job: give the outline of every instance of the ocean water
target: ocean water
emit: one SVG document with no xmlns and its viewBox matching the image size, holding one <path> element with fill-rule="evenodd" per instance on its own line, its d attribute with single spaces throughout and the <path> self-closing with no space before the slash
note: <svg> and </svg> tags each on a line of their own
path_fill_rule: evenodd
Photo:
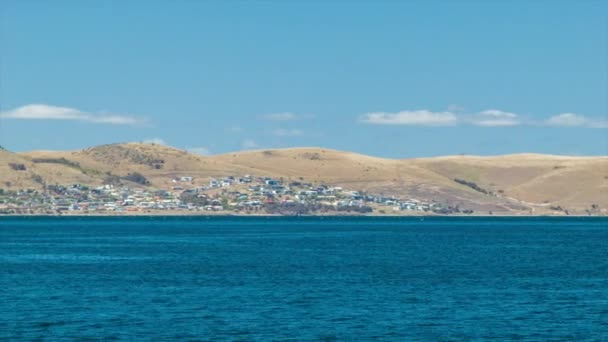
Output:
<svg viewBox="0 0 608 342">
<path fill-rule="evenodd" d="M 608 219 L 594 218 L 283 218 L 188 217 L 72 218 L 0 217 L 0 340 L 116 340 L 267 341 L 271 340 L 322 341 L 382 340 L 389 341 L 500 340 L 547 341 L 608 341 Z"/>
</svg>

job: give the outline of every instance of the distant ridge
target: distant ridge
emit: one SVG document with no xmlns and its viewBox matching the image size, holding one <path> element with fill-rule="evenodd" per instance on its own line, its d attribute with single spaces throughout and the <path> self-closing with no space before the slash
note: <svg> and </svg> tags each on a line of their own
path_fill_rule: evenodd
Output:
<svg viewBox="0 0 608 342">
<path fill-rule="evenodd" d="M 37 151 L 14 153 L 0 148 L 0 188 L 9 189 L 41 188 L 49 184 L 74 184 L 102 185 L 111 177 L 122 177 L 135 172 L 144 176 L 153 188 L 167 189 L 172 186 L 171 179 L 178 176 L 194 177 L 193 186 L 204 184 L 214 177 L 250 174 L 348 187 L 350 189 L 408 197 L 424 198 L 472 207 L 479 210 L 542 214 L 550 212 L 550 207 L 568 208 L 571 213 L 585 214 L 592 206 L 599 211 L 608 209 L 608 157 L 561 156 L 525 153 L 496 156 L 474 156 L 464 155 L 406 159 L 388 159 L 318 147 L 306 147 L 241 151 L 208 156 L 203 156 L 169 146 L 146 143 L 120 143 L 95 146 L 77 151 Z"/>
</svg>

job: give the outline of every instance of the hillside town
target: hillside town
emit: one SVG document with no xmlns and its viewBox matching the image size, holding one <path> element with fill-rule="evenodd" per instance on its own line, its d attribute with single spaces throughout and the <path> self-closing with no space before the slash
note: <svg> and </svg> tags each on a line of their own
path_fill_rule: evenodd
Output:
<svg viewBox="0 0 608 342">
<path fill-rule="evenodd" d="M 452 214 L 457 213 L 472 214 L 473 211 L 412 198 L 404 199 L 391 196 L 390 197 L 345 189 L 337 186 L 319 185 L 295 181 L 286 182 L 281 179 L 245 175 L 241 177 L 230 176 L 210 179 L 205 186 L 193 186 L 193 177 L 187 176 L 176 177 L 170 180 L 170 189 L 152 189 L 135 183 L 125 184 L 106 184 L 98 186 L 90 186 L 74 184 L 68 186 L 50 185 L 43 190 L 28 189 L 19 191 L 9 191 L 0 189 L 0 214 L 26 214 L 51 215 L 64 214 L 81 215 L 88 214 L 99 215 L 152 214 L 203 215 L 207 214 L 266 215 L 323 215 L 346 214 L 350 215 L 379 214 L 405 215 L 419 213 Z"/>
</svg>

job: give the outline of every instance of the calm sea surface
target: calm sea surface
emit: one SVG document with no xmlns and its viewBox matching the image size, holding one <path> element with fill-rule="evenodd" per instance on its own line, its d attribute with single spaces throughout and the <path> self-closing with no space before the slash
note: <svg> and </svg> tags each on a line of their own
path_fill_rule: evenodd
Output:
<svg viewBox="0 0 608 342">
<path fill-rule="evenodd" d="M 313 340 L 334 341 L 355 340 L 428 341 L 451 340 L 583 340 L 608 341 L 608 220 L 595 218 L 250 218 L 159 218 L 0 218 L 0 340 L 243 340 Z"/>
</svg>

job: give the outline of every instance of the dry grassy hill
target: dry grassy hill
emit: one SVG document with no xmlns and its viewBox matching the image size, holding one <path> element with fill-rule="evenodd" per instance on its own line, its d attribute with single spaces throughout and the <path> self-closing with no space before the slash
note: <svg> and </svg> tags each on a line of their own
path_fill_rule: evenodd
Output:
<svg viewBox="0 0 608 342">
<path fill-rule="evenodd" d="M 464 207 L 473 207 L 478 210 L 500 212 L 518 211 L 529 213 L 528 207 L 509 199 L 489 196 L 457 183 L 451 178 L 414 161 L 377 158 L 354 153 L 318 148 L 293 148 L 285 149 L 232 153 L 214 157 L 228 164 L 257 170 L 256 174 L 263 174 L 284 177 L 289 180 L 298 179 L 318 183 L 323 183 L 342 186 L 346 188 L 373 193 L 438 201 L 452 205 L 460 205 Z"/>
<path fill-rule="evenodd" d="M 41 188 L 46 184 L 65 184 L 82 183 L 87 184 L 96 182 L 96 178 L 86 175 L 73 165 L 58 163 L 37 163 L 27 156 L 22 155 L 3 150 L 0 150 L 0 188 L 17 189 L 36 188 Z"/>
<path fill-rule="evenodd" d="M 576 210 L 583 210 L 597 204 L 604 208 L 608 207 L 608 157 L 572 157 L 530 154 L 487 157 L 457 156 L 414 160 L 413 162 L 426 169 L 431 170 L 446 177 L 462 179 L 476 183 L 481 188 L 499 195 L 516 199 L 525 204 L 541 207 L 559 206 Z"/>
<path fill-rule="evenodd" d="M 125 177 L 130 174 L 138 173 L 144 176 L 153 188 L 169 188 L 173 177 L 190 176 L 196 178 L 193 186 L 203 184 L 211 177 L 248 174 L 341 186 L 350 189 L 382 194 L 433 200 L 483 211 L 522 213 L 541 213 L 556 212 L 549 208 L 560 206 L 575 214 L 582 214 L 594 204 L 606 211 L 608 207 L 608 157 L 569 157 L 531 154 L 488 157 L 464 156 L 397 160 L 372 157 L 359 154 L 320 148 L 296 148 L 238 152 L 214 156 L 200 156 L 167 146 L 137 143 L 103 145 L 73 152 L 38 151 L 18 154 L 0 150 L 0 189 L 40 188 L 45 184 L 66 184 L 79 183 L 95 185 L 117 180 L 129 184 Z"/>
<path fill-rule="evenodd" d="M 24 157 L 34 161 L 47 159 L 64 160 L 77 164 L 82 173 L 95 177 L 95 183 L 103 183 L 114 177 L 124 177 L 133 173 L 143 174 L 153 187 L 162 188 L 168 187 L 171 183 L 171 179 L 182 176 L 190 176 L 200 180 L 211 177 L 216 177 L 246 173 L 246 169 L 232 167 L 212 158 L 196 155 L 183 150 L 155 144 L 132 143 L 103 145 L 73 152 L 56 152 L 42 151 L 22 153 Z"/>
</svg>

